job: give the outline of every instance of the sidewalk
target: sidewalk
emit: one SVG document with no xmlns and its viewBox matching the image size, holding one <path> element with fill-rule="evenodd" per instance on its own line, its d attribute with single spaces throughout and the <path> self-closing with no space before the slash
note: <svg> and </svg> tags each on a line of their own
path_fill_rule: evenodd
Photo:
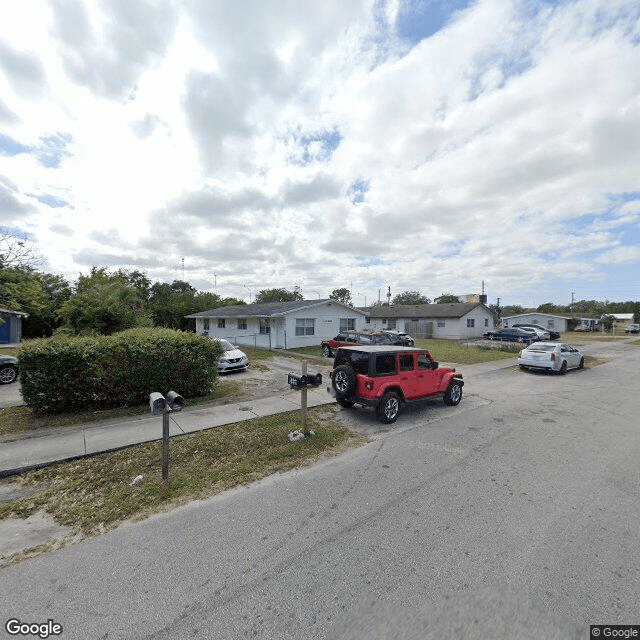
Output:
<svg viewBox="0 0 640 640">
<path fill-rule="evenodd" d="M 162 439 L 162 416 L 148 416 L 61 428 L 57 434 L 24 438 L 19 440 L 3 443 L 0 449 L 0 477 L 10 476 L 22 470 L 120 448 L 135 444 Z M 300 391 L 287 391 L 280 395 L 238 403 L 206 407 L 197 407 L 170 414 L 170 436 L 175 436 L 233 423 L 300 409 Z M 333 403 L 334 399 L 326 392 L 326 384 L 308 391 L 308 407 Z"/>
</svg>

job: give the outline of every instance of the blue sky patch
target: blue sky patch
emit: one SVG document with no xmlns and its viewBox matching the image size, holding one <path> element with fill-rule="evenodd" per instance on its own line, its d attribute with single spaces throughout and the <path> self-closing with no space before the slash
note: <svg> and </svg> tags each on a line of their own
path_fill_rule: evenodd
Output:
<svg viewBox="0 0 640 640">
<path fill-rule="evenodd" d="M 331 158 L 335 150 L 340 144 L 342 140 L 342 135 L 335 129 L 304 135 L 295 135 L 294 139 L 298 147 L 298 153 L 291 159 L 293 163 L 305 166 L 314 162 L 328 162 Z"/>
<path fill-rule="evenodd" d="M 366 193 L 369 191 L 370 185 L 369 181 L 363 180 L 358 180 L 349 187 L 347 194 L 353 204 L 358 204 L 364 201 Z"/>
<path fill-rule="evenodd" d="M 398 36 L 403 40 L 415 45 L 425 39 L 430 37 L 445 27 L 458 12 L 463 10 L 474 4 L 474 0 L 404 0 L 400 5 L 396 21 L 396 28 Z"/>
<path fill-rule="evenodd" d="M 42 137 L 40 147 L 34 150 L 34 154 L 40 163 L 47 168 L 57 168 L 59 167 L 63 157 L 67 157 L 72 154 L 66 150 L 67 145 L 72 141 L 72 136 L 67 133 L 57 133 L 48 136 Z"/>
<path fill-rule="evenodd" d="M 0 133 L 0 154 L 6 156 L 10 157 L 25 153 L 29 154 L 34 156 L 42 166 L 49 168 L 57 168 L 59 167 L 63 157 L 71 156 L 70 152 L 66 150 L 67 145 L 72 141 L 72 136 L 67 133 L 58 133 L 40 137 L 40 144 L 36 146 L 28 146 L 23 144 L 11 137 Z"/>
<path fill-rule="evenodd" d="M 17 155 L 30 152 L 30 147 L 24 145 L 12 138 L 1 133 L 0 134 L 0 154 L 11 157 Z"/>
<path fill-rule="evenodd" d="M 53 208 L 60 208 L 70 206 L 68 202 L 48 194 L 45 194 L 40 196 L 36 196 L 38 201 Z"/>
<path fill-rule="evenodd" d="M 383 264 L 382 258 L 376 256 L 372 258 L 361 256 L 356 256 L 356 262 L 358 266 L 362 267 L 379 266 Z"/>
</svg>

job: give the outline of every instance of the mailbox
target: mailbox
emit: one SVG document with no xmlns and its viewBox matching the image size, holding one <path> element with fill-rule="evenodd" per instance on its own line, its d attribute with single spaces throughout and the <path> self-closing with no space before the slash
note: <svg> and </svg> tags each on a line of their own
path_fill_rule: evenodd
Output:
<svg viewBox="0 0 640 640">
<path fill-rule="evenodd" d="M 291 388 L 295 389 L 299 389 L 312 386 L 313 387 L 319 386 L 322 382 L 322 373 L 309 373 L 301 375 L 292 372 L 288 374 L 288 383 Z"/>
<path fill-rule="evenodd" d="M 149 398 L 152 415 L 159 415 L 163 414 L 166 410 L 166 402 L 165 398 L 160 392 L 154 392 L 149 395 Z"/>
<path fill-rule="evenodd" d="M 169 391 L 166 396 L 166 401 L 172 411 L 181 411 L 184 406 L 184 399 L 181 395 L 174 391 Z"/>
</svg>

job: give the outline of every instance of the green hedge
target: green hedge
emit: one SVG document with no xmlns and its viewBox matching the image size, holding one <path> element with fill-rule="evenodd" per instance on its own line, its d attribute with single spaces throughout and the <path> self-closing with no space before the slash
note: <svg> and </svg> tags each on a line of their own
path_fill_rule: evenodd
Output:
<svg viewBox="0 0 640 640">
<path fill-rule="evenodd" d="M 106 336 L 78 337 L 63 336 L 26 342 L 21 345 L 19 352 L 19 371 L 22 394 L 26 404 L 42 412 L 59 412 L 91 408 L 103 408 L 141 404 L 148 401 L 149 394 L 157 390 L 163 394 L 173 389 L 186 398 L 200 396 L 209 392 L 218 372 L 217 363 L 223 349 L 219 343 L 201 335 L 166 329 L 137 328 Z"/>
</svg>

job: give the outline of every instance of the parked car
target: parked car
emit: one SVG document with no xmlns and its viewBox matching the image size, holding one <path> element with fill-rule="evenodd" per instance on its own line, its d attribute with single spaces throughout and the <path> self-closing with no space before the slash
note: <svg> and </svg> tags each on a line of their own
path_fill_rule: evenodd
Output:
<svg viewBox="0 0 640 640">
<path fill-rule="evenodd" d="M 350 331 L 340 332 L 335 338 L 321 341 L 322 356 L 327 357 L 332 357 L 338 349 L 343 346 L 356 345 L 372 345 L 376 344 L 389 345 L 393 344 L 393 339 L 386 332 L 364 331 Z"/>
<path fill-rule="evenodd" d="M 543 327 L 544 326 L 537 324 L 533 324 L 517 323 L 512 325 L 512 327 L 525 328 L 529 327 L 541 330 L 549 333 L 549 337 L 552 341 L 560 338 L 560 333 L 551 329 Z"/>
<path fill-rule="evenodd" d="M 640 324 L 629 324 L 625 329 L 625 333 L 631 333 L 635 334 L 640 333 Z"/>
<path fill-rule="evenodd" d="M 16 357 L 5 355 L 0 355 L 0 384 L 8 384 L 13 382 L 17 379 L 18 373 L 18 360 Z"/>
<path fill-rule="evenodd" d="M 535 327 L 523 326 L 519 328 L 530 333 L 536 337 L 540 341 L 550 340 L 550 334 L 548 331 L 539 329 Z"/>
<path fill-rule="evenodd" d="M 537 340 L 537 336 L 520 328 L 515 328 L 504 328 L 497 330 L 486 332 L 482 337 L 492 340 L 500 340 L 520 342 L 529 344 Z"/>
<path fill-rule="evenodd" d="M 222 344 L 224 351 L 218 362 L 218 369 L 220 373 L 224 373 L 232 371 L 246 370 L 249 365 L 249 360 L 246 354 L 235 345 L 224 339 L 214 338 L 210 338 Z"/>
<path fill-rule="evenodd" d="M 382 330 L 382 333 L 389 335 L 392 340 L 392 344 L 396 345 L 405 346 L 414 346 L 415 342 L 411 335 L 406 333 L 393 330 Z"/>
<path fill-rule="evenodd" d="M 521 369 L 533 369 L 554 371 L 560 374 L 564 374 L 570 369 L 582 369 L 584 366 L 584 356 L 582 352 L 568 344 L 553 342 L 536 342 L 520 352 L 518 362 Z"/>
<path fill-rule="evenodd" d="M 348 408 L 355 404 L 374 407 L 377 416 L 383 423 L 393 423 L 398 417 L 402 404 L 435 397 L 442 397 L 446 405 L 455 406 L 462 400 L 463 376 L 452 367 L 439 365 L 426 350 L 410 347 L 376 345 L 378 346 L 362 346 L 342 347 L 337 350 L 331 374 L 331 385 L 328 390 L 342 407 Z"/>
</svg>

